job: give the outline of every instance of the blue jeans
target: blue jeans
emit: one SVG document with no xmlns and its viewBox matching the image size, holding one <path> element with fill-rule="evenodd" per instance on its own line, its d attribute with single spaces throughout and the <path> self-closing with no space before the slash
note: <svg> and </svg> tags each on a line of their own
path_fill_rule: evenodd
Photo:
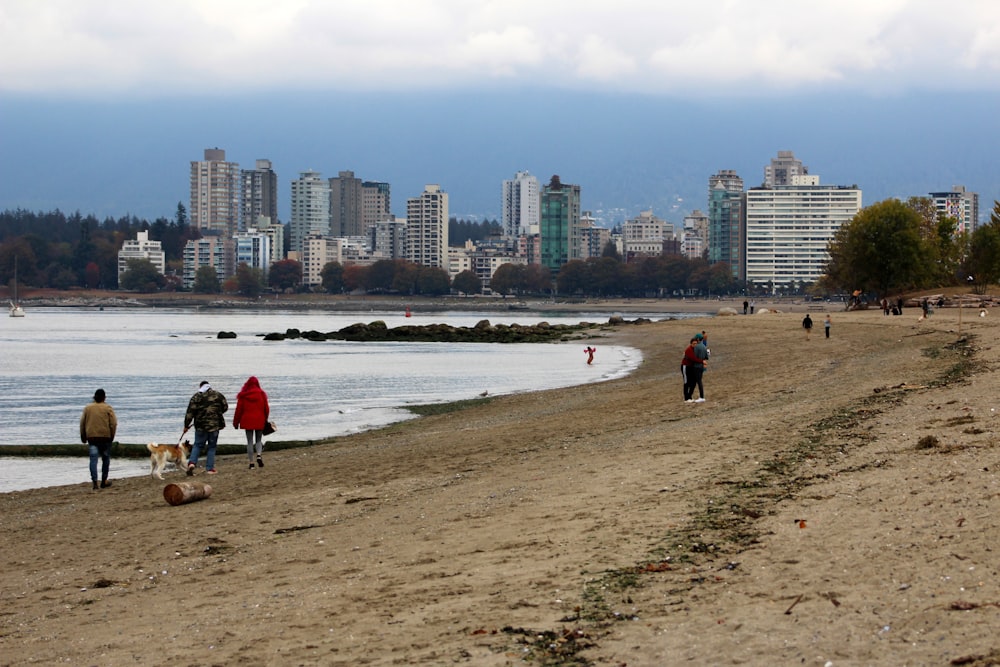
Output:
<svg viewBox="0 0 1000 667">
<path fill-rule="evenodd" d="M 89 465 L 91 477 L 95 484 L 98 480 L 98 460 L 100 457 L 102 464 L 102 471 L 101 482 L 107 481 L 109 475 L 111 443 L 99 443 L 101 444 L 88 443 L 89 459 Z"/>
<path fill-rule="evenodd" d="M 196 429 L 195 434 L 195 438 L 189 458 L 189 463 L 196 465 L 203 445 L 206 447 L 206 470 L 213 470 L 219 431 L 208 431 Z"/>
</svg>

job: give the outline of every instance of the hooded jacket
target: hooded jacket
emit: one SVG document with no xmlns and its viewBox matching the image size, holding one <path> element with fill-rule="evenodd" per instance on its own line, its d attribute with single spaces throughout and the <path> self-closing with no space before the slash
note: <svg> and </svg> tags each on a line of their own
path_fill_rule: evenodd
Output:
<svg viewBox="0 0 1000 667">
<path fill-rule="evenodd" d="M 263 430 L 269 416 L 269 406 L 267 394 L 261 389 L 258 379 L 252 375 L 246 382 L 237 396 L 237 404 L 234 415 L 233 422 L 234 428 L 249 430 Z"/>
<path fill-rule="evenodd" d="M 224 396 L 210 387 L 206 389 L 197 391 L 191 398 L 185 415 L 184 426 L 186 430 L 193 424 L 196 430 L 209 431 L 217 431 L 226 427 L 225 419 L 223 415 L 228 409 L 228 402 Z"/>
</svg>

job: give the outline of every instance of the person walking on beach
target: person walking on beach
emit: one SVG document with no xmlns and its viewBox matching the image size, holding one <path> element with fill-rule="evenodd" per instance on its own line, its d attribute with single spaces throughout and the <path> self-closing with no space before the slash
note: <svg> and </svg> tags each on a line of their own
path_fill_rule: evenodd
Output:
<svg viewBox="0 0 1000 667">
<path fill-rule="evenodd" d="M 825 338 L 830 339 L 830 331 L 832 322 L 831 321 L 831 315 L 827 314 L 824 322 Z"/>
<path fill-rule="evenodd" d="M 247 453 L 249 461 L 249 469 L 253 470 L 255 466 L 254 456 L 256 452 L 256 465 L 261 468 L 265 466 L 262 458 L 263 440 L 263 431 L 269 417 L 269 406 L 267 394 L 261 388 L 257 377 L 251 375 L 245 383 L 237 396 L 237 401 L 233 421 L 233 428 L 244 429 L 247 443 Z"/>
<path fill-rule="evenodd" d="M 594 355 L 596 348 L 588 346 L 584 351 L 588 356 L 586 364 L 590 365 L 593 363 Z"/>
<path fill-rule="evenodd" d="M 94 490 L 98 490 L 97 471 L 98 457 L 102 463 L 100 489 L 110 487 L 112 483 L 108 480 L 110 464 L 110 449 L 115 437 L 117 426 L 117 419 L 112 406 L 105 402 L 106 392 L 100 388 L 95 391 L 92 402 L 85 407 L 80 419 L 80 437 L 83 444 L 88 444 L 90 473 Z"/>
<path fill-rule="evenodd" d="M 708 360 L 707 349 L 702 342 L 703 338 L 702 334 L 698 333 L 691 340 L 689 345 L 686 349 L 682 361 L 682 377 L 684 381 L 684 399 L 686 403 L 704 402 L 703 375 Z M 694 391 L 696 387 L 699 392 L 699 399 L 694 399 Z"/>
<path fill-rule="evenodd" d="M 812 327 L 813 327 L 813 322 L 809 314 L 807 313 L 804 318 L 802 322 L 802 327 L 805 332 L 805 336 L 806 340 L 809 340 Z"/>
<path fill-rule="evenodd" d="M 747 300 L 744 300 L 742 306 L 743 304 L 743 314 L 747 316 L 749 304 Z"/>
<path fill-rule="evenodd" d="M 751 298 L 750 305 L 750 314 L 753 315 L 755 310 L 755 300 Z"/>
<path fill-rule="evenodd" d="M 184 433 L 193 425 L 195 429 L 195 440 L 189 458 L 187 474 L 193 476 L 202 447 L 207 448 L 206 461 L 207 474 L 217 474 L 214 465 L 219 431 L 225 427 L 224 413 L 228 411 L 228 402 L 222 394 L 213 389 L 208 381 L 201 381 L 198 391 L 190 398 L 184 420 Z"/>
</svg>

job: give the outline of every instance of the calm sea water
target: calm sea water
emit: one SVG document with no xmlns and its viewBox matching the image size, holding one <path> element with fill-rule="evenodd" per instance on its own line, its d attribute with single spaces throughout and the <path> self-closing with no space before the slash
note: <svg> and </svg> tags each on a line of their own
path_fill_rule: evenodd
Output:
<svg viewBox="0 0 1000 667">
<path fill-rule="evenodd" d="M 357 322 L 385 321 L 387 325 L 443 323 L 469 327 L 484 319 L 507 324 L 604 322 L 608 314 L 442 313 L 405 317 L 403 313 L 334 313 L 315 311 L 196 311 L 192 310 L 43 308 L 32 309 L 25 318 L 0 318 L 0 413 L 3 417 L 2 444 L 53 444 L 78 442 L 78 415 L 98 387 L 104 388 L 120 422 L 117 440 L 126 443 L 176 443 L 181 436 L 186 405 L 201 380 L 207 380 L 230 400 L 230 421 L 237 393 L 248 376 L 256 375 L 269 395 L 273 419 L 279 424 L 275 439 L 315 439 L 361 431 L 412 417 L 407 405 L 475 398 L 484 392 L 495 395 L 599 382 L 628 374 L 642 361 L 639 352 L 627 347 L 599 344 L 594 364 L 587 366 L 582 344 L 481 344 L 313 342 L 304 340 L 264 342 L 261 335 L 288 329 L 332 331 Z M 19 459 L 0 456 L 0 491 L 88 481 L 87 459 Z M 148 474 L 148 461 L 113 460 L 112 476 Z M 220 443 L 245 444 L 243 433 L 230 427 L 220 433 Z M 218 331 L 235 331 L 237 339 L 216 339 Z"/>
</svg>

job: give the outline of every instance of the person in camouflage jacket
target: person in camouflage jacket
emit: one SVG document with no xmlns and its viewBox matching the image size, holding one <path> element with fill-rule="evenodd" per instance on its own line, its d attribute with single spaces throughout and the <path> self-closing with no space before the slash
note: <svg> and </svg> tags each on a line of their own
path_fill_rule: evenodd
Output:
<svg viewBox="0 0 1000 667">
<path fill-rule="evenodd" d="M 184 432 L 186 433 L 193 425 L 195 429 L 195 440 L 190 453 L 187 474 L 193 476 L 202 447 L 206 448 L 206 469 L 209 474 L 215 474 L 215 455 L 219 431 L 226 426 L 224 415 L 228 410 L 228 402 L 222 394 L 212 388 L 208 381 L 202 381 L 198 390 L 190 399 L 184 419 Z"/>
</svg>

